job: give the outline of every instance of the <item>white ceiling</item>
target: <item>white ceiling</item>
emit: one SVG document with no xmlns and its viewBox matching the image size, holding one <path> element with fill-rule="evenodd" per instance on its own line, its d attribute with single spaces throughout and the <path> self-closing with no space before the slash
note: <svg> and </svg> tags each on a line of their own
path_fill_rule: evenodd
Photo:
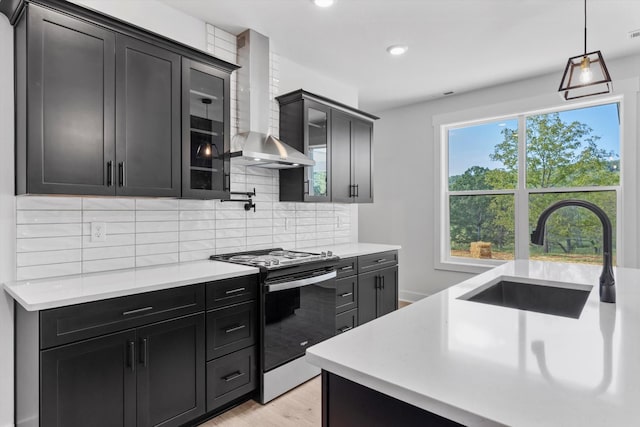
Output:
<svg viewBox="0 0 640 427">
<path fill-rule="evenodd" d="M 172 6 L 235 34 L 251 28 L 269 37 L 274 51 L 296 62 L 358 88 L 360 108 L 373 112 L 438 97 L 447 91 L 461 92 L 556 71 L 559 81 L 568 57 L 583 53 L 583 0 L 337 0 L 335 5 L 327 9 L 318 8 L 309 0 L 161 0 Z M 606 60 L 640 52 L 640 38 L 630 39 L 627 32 L 640 28 L 640 0 L 588 0 L 588 51 L 601 50 Z M 391 44 L 409 45 L 409 51 L 403 57 L 392 57 L 384 50 Z"/>
</svg>

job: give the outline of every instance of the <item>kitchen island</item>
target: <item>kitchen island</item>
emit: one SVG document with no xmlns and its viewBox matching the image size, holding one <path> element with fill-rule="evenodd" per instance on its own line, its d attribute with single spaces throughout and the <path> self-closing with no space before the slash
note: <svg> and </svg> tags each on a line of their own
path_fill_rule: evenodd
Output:
<svg viewBox="0 0 640 427">
<path fill-rule="evenodd" d="M 349 408 L 372 425 L 385 425 L 378 413 L 384 413 L 386 403 L 402 413 L 434 418 L 433 425 L 500 426 L 636 426 L 640 417 L 640 306 L 640 270 L 619 268 L 615 270 L 618 296 L 617 304 L 600 303 L 597 285 L 601 267 L 528 261 L 516 261 L 507 263 L 399 310 L 308 349 L 307 360 L 323 369 L 323 422 L 326 427 L 339 425 L 350 415 L 335 413 Z M 486 304 L 462 299 L 478 293 L 503 279 L 591 290 L 578 319 Z M 365 395 L 375 399 L 367 406 Z"/>
</svg>

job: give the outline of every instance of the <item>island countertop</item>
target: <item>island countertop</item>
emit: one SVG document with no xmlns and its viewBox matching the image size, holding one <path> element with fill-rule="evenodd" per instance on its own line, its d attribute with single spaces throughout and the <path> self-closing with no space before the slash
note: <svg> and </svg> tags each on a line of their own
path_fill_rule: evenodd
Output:
<svg viewBox="0 0 640 427">
<path fill-rule="evenodd" d="M 476 276 L 446 290 L 307 349 L 307 361 L 327 371 L 423 409 L 468 426 L 637 426 L 640 419 L 640 276 L 640 270 L 616 268 L 617 304 L 600 303 L 597 284 L 602 267 L 532 261 L 514 261 Z M 539 281 L 559 282 L 592 288 L 585 306 L 578 319 L 531 312 L 463 300 L 458 297 L 488 287 L 505 277 L 535 283 Z"/>
</svg>

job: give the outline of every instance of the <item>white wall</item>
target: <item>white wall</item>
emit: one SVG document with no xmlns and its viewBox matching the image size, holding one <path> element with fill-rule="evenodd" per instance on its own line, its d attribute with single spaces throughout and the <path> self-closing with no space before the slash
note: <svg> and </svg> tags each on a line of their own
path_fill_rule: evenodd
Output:
<svg viewBox="0 0 640 427">
<path fill-rule="evenodd" d="M 13 31 L 5 15 L 0 15 L 0 192 L 0 283 L 15 279 L 15 209 L 14 184 L 14 158 L 13 87 Z M 13 426 L 14 407 L 13 388 L 13 301 L 5 292 L 0 292 L 0 426 Z"/>
<path fill-rule="evenodd" d="M 435 155 L 434 118 L 470 111 L 478 118 L 491 117 L 496 106 L 510 105 L 522 112 L 541 104 L 564 105 L 556 91 L 562 70 L 561 63 L 557 73 L 395 109 L 378 113 L 381 118 L 376 124 L 375 133 L 374 173 L 375 204 L 359 206 L 359 232 L 361 241 L 402 244 L 400 259 L 400 295 L 402 299 L 415 300 L 437 292 L 468 278 L 469 274 L 435 269 L 435 208 L 439 190 L 434 170 L 437 160 Z M 624 266 L 639 265 L 638 227 L 637 220 L 632 216 L 637 210 L 637 202 L 640 198 L 637 171 L 627 168 L 624 172 L 623 193 L 629 209 L 622 213 L 628 223 L 625 229 Z M 640 56 L 607 62 L 614 80 L 614 88 L 637 87 L 640 74 Z M 633 107 L 625 112 L 623 135 L 630 144 L 623 156 L 631 156 L 638 162 L 638 150 L 635 149 L 638 131 L 637 109 L 638 94 L 625 99 L 625 105 Z"/>
</svg>

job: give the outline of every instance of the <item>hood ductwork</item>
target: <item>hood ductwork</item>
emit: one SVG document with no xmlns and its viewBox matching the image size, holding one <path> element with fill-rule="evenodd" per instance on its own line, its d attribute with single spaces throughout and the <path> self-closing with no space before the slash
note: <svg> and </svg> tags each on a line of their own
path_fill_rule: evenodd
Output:
<svg viewBox="0 0 640 427">
<path fill-rule="evenodd" d="M 271 106 L 269 94 L 270 83 L 269 42 L 268 38 L 250 29 L 242 33 L 237 38 L 238 54 L 238 63 L 241 67 L 237 72 L 237 88 L 239 127 L 240 132 L 231 139 L 231 160 L 233 164 L 278 169 L 312 166 L 316 163 L 307 156 L 273 136 L 268 134 Z"/>
</svg>

